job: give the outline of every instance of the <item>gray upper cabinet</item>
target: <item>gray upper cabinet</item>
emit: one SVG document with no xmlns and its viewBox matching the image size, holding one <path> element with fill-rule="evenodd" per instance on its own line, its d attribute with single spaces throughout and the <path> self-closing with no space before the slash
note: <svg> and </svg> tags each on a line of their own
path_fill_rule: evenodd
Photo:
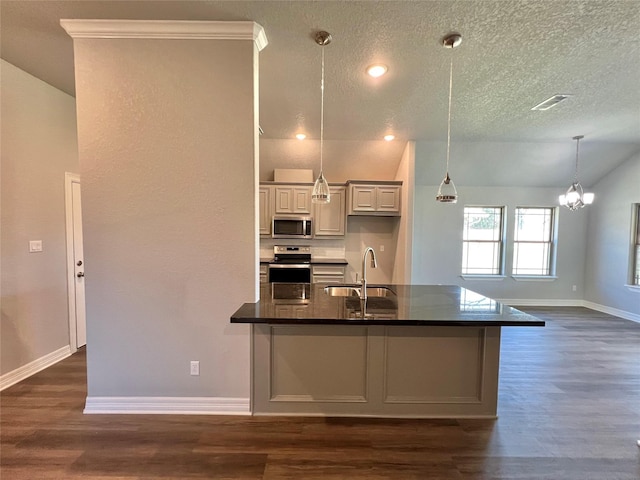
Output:
<svg viewBox="0 0 640 480">
<path fill-rule="evenodd" d="M 400 202 L 402 182 L 352 182 L 349 182 L 349 215 L 399 216 L 401 215 L 401 207 Z"/>
<path fill-rule="evenodd" d="M 275 194 L 274 199 L 275 203 L 274 214 L 294 214 L 311 215 L 311 198 L 312 186 L 296 186 L 278 185 L 274 187 Z"/>
<path fill-rule="evenodd" d="M 314 237 L 327 236 L 345 236 L 346 210 L 346 187 L 342 186 L 330 186 L 330 202 L 327 204 L 314 204 Z"/>
</svg>

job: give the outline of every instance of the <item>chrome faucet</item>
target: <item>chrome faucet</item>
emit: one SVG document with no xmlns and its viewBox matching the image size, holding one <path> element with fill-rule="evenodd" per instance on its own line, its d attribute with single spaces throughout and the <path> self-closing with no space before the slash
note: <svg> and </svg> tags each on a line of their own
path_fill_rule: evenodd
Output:
<svg viewBox="0 0 640 480">
<path fill-rule="evenodd" d="M 363 255 L 362 264 L 362 274 L 361 289 L 360 298 L 366 302 L 367 296 L 366 290 L 367 286 L 367 281 L 366 272 L 367 270 L 366 265 L 366 261 L 368 253 L 371 253 L 371 268 L 377 268 L 377 263 L 376 259 L 375 252 L 372 247 L 367 247 L 364 251 Z"/>
</svg>

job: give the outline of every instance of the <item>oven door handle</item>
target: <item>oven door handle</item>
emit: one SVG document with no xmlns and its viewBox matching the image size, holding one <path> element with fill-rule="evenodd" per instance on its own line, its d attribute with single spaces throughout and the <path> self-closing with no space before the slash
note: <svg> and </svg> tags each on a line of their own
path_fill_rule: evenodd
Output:
<svg viewBox="0 0 640 480">
<path fill-rule="evenodd" d="M 269 264 L 269 268 L 288 269 L 309 269 L 311 268 L 310 264 Z"/>
</svg>

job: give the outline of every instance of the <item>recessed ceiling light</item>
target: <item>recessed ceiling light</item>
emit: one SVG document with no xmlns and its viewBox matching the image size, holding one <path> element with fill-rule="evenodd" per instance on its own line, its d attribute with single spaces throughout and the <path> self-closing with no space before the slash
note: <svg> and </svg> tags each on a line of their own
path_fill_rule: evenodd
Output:
<svg viewBox="0 0 640 480">
<path fill-rule="evenodd" d="M 375 64 L 368 67 L 367 68 L 367 73 L 372 77 L 376 78 L 381 76 L 387 73 L 388 69 L 386 65 L 380 64 Z"/>
<path fill-rule="evenodd" d="M 296 133 L 296 138 L 299 140 L 304 140 L 306 137 L 306 135 L 302 133 L 298 133 L 297 135 Z"/>
<path fill-rule="evenodd" d="M 395 139 L 395 136 L 391 134 L 387 134 L 389 135 L 385 135 L 384 138 L 385 141 L 391 141 Z"/>
<path fill-rule="evenodd" d="M 549 109 L 555 106 L 559 103 L 572 96 L 568 94 L 559 94 L 553 96 L 539 104 L 530 109 L 535 110 L 544 111 Z"/>
</svg>

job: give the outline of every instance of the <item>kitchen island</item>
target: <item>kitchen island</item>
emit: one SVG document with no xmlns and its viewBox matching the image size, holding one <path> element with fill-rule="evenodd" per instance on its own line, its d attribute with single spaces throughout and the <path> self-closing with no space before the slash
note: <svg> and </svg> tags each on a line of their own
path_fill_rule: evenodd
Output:
<svg viewBox="0 0 640 480">
<path fill-rule="evenodd" d="M 501 327 L 544 326 L 544 322 L 518 310 L 464 288 L 448 285 L 391 285 L 369 286 L 366 303 L 360 299 L 358 286 L 336 285 L 334 289 L 321 284 L 261 284 L 260 302 L 243 304 L 231 318 L 231 323 L 252 323 L 252 410 L 253 414 L 350 416 L 427 417 L 496 417 Z"/>
</svg>

